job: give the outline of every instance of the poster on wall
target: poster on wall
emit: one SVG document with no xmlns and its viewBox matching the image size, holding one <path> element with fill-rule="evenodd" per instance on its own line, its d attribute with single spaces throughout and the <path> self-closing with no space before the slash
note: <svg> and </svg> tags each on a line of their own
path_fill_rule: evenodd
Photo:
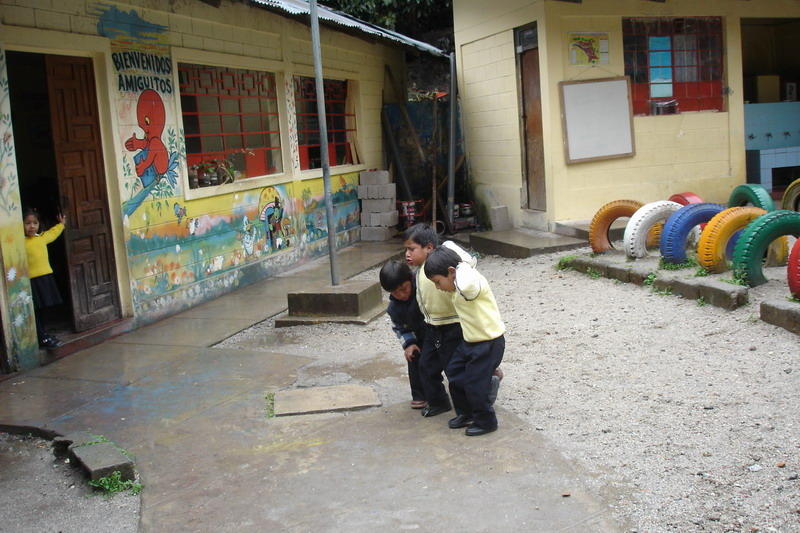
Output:
<svg viewBox="0 0 800 533">
<path fill-rule="evenodd" d="M 118 140 L 123 173 L 121 188 L 123 213 L 127 220 L 146 201 L 153 200 L 155 205 L 169 207 L 169 199 L 179 194 L 179 174 L 184 152 L 175 110 L 176 88 L 174 84 L 173 65 L 166 39 L 167 27 L 144 20 L 135 9 L 127 11 L 111 4 L 98 3 L 93 6 L 93 13 L 98 19 L 97 27 L 100 34 L 110 39 L 116 93 L 114 97 L 118 117 Z"/>
<path fill-rule="evenodd" d="M 569 50 L 570 64 L 577 66 L 591 66 L 597 64 L 607 64 L 609 61 L 609 33 L 579 32 L 571 32 L 569 35 Z"/>
</svg>

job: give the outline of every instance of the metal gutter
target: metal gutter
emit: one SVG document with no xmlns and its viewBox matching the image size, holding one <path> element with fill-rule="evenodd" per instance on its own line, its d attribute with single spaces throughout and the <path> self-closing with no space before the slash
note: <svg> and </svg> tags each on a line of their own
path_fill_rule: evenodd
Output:
<svg viewBox="0 0 800 533">
<path fill-rule="evenodd" d="M 442 50 L 429 44 L 416 40 L 394 31 L 380 27 L 335 10 L 322 6 L 318 6 L 318 18 L 330 25 L 336 25 L 355 30 L 379 38 L 408 46 L 427 53 L 445 58 L 449 55 Z M 310 7 L 308 2 L 304 0 L 251 0 L 251 3 L 267 8 L 283 12 L 295 16 L 310 16 Z"/>
</svg>

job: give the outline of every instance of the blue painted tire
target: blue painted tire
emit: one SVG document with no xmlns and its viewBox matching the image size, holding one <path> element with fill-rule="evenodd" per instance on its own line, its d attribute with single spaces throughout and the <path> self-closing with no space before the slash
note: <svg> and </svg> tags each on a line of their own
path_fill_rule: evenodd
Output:
<svg viewBox="0 0 800 533">
<path fill-rule="evenodd" d="M 713 203 L 697 203 L 687 205 L 676 211 L 667 219 L 661 236 L 660 247 L 661 256 L 665 262 L 676 264 L 683 263 L 687 260 L 686 251 L 686 245 L 689 234 L 693 228 L 708 221 L 714 216 L 726 208 L 722 205 Z"/>
</svg>

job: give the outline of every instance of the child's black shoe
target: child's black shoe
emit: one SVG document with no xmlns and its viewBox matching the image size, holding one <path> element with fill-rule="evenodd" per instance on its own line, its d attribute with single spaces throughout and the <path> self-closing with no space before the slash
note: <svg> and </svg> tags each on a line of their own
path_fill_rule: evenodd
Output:
<svg viewBox="0 0 800 533">
<path fill-rule="evenodd" d="M 62 344 L 60 340 L 53 336 L 48 335 L 41 339 L 39 343 L 41 347 L 48 349 L 53 349 L 58 347 Z"/>
<path fill-rule="evenodd" d="M 497 430 L 497 426 L 490 428 L 484 428 L 472 425 L 465 430 L 465 436 L 478 436 L 493 432 Z"/>
<path fill-rule="evenodd" d="M 464 415 L 459 415 L 450 419 L 448 422 L 448 427 L 452 429 L 456 429 L 465 427 L 469 426 L 472 422 L 472 418 Z"/>
<path fill-rule="evenodd" d="M 443 413 L 448 411 L 452 408 L 448 402 L 447 404 L 437 405 L 430 405 L 430 404 L 421 411 L 421 415 L 424 417 L 432 417 Z"/>
</svg>

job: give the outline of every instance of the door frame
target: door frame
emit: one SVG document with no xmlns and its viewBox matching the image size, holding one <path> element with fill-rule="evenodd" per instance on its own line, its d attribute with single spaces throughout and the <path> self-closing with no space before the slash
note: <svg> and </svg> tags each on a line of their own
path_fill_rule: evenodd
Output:
<svg viewBox="0 0 800 533">
<path fill-rule="evenodd" d="M 134 316 L 124 229 L 119 188 L 119 178 L 122 174 L 121 162 L 116 151 L 115 133 L 118 129 L 118 123 L 110 97 L 114 88 L 114 81 L 108 77 L 113 68 L 110 43 L 108 39 L 101 37 L 14 27 L 0 25 L 2 29 L 2 46 L 7 51 L 14 51 L 66 56 L 86 57 L 92 60 L 95 87 L 97 102 L 101 145 L 109 215 L 111 222 L 111 231 L 121 316 L 123 318 Z"/>
<path fill-rule="evenodd" d="M 546 155 L 544 127 L 544 108 L 542 104 L 544 99 L 544 87 L 542 83 L 542 60 L 541 47 L 539 43 L 539 25 L 537 21 L 533 21 L 513 29 L 513 39 L 516 73 L 516 80 L 518 101 L 519 133 L 522 174 L 521 176 L 522 188 L 521 198 L 522 208 L 539 213 L 546 213 L 550 207 L 547 197 L 547 180 L 545 159 Z M 542 158 L 543 174 L 542 179 L 545 190 L 543 201 L 545 206 L 544 210 L 531 208 L 530 187 L 528 175 L 527 131 L 525 117 L 525 96 L 523 82 L 522 56 L 524 52 L 535 48 L 539 54 L 540 115 L 542 122 Z M 524 31 L 534 29 L 536 33 L 536 44 L 525 45 L 520 42 L 520 36 Z"/>
</svg>

